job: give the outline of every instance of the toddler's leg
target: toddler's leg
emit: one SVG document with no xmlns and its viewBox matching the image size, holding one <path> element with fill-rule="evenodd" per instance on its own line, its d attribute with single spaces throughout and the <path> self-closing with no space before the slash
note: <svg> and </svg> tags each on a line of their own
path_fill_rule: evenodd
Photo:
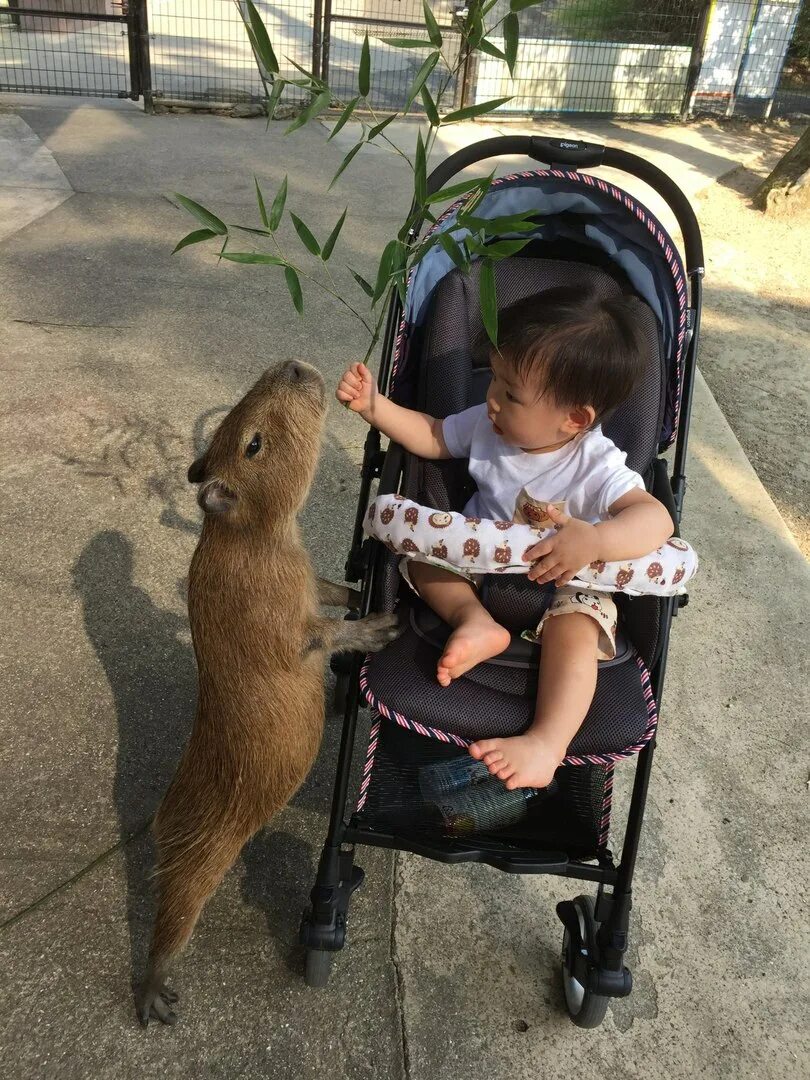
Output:
<svg viewBox="0 0 810 1080">
<path fill-rule="evenodd" d="M 437 679 L 442 686 L 448 686 L 453 679 L 459 677 L 476 665 L 500 653 L 510 644 L 510 633 L 493 620 L 481 603 L 473 586 L 461 576 L 427 563 L 409 561 L 408 572 L 412 583 L 429 607 L 454 629 L 438 662 Z"/>
<path fill-rule="evenodd" d="M 593 698 L 596 684 L 600 625 L 592 618 L 584 613 L 570 612 L 547 620 L 543 626 L 538 695 L 534 719 L 530 727 L 523 735 L 511 738 L 480 740 L 469 747 L 472 756 L 486 763 L 491 773 L 503 780 L 509 789 L 524 787 L 547 787 L 566 753 L 568 746 L 584 720 Z"/>
</svg>

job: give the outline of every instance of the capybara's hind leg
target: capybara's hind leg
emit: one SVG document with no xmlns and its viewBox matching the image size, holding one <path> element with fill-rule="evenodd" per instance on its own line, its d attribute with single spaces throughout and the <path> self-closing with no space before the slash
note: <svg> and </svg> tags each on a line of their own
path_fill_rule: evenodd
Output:
<svg viewBox="0 0 810 1080">
<path fill-rule="evenodd" d="M 239 829 L 229 822 L 203 824 L 195 835 L 187 833 L 170 844 L 161 843 L 161 835 L 169 832 L 162 813 L 155 825 L 160 856 L 158 871 L 159 899 L 147 974 L 138 997 L 137 1006 L 139 1020 L 145 1028 L 151 1018 L 170 1025 L 175 1023 L 176 1015 L 172 1007 L 178 996 L 166 987 L 166 979 L 172 961 L 188 942 L 204 905 L 236 858 L 251 833 L 246 829 Z"/>
</svg>

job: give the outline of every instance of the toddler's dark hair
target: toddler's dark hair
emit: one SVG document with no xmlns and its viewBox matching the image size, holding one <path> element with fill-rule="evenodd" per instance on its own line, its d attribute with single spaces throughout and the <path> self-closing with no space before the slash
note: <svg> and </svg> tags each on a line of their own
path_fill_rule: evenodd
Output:
<svg viewBox="0 0 810 1080">
<path fill-rule="evenodd" d="M 638 317 L 638 301 L 628 296 L 601 298 L 592 290 L 570 287 L 558 287 L 513 303 L 499 314 L 498 350 L 522 378 L 536 380 L 560 407 L 592 406 L 599 421 L 628 398 L 643 375 L 647 357 L 647 344 Z"/>
</svg>

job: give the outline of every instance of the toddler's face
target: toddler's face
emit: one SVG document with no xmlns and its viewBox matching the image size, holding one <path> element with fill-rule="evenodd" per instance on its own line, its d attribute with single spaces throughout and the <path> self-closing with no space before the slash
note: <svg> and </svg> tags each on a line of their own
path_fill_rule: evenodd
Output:
<svg viewBox="0 0 810 1080">
<path fill-rule="evenodd" d="M 556 405 L 551 397 L 542 393 L 542 387 L 522 379 L 501 355 L 493 351 L 490 358 L 492 378 L 487 394 L 488 415 L 495 431 L 509 444 L 527 450 L 546 449 L 565 442 L 591 421 L 579 425 L 572 417 L 576 411 Z"/>
</svg>

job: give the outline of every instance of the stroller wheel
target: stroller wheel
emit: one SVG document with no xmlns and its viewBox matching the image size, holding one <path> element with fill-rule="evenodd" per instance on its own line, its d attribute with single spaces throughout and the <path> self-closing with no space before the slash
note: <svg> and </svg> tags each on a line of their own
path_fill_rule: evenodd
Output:
<svg viewBox="0 0 810 1080">
<path fill-rule="evenodd" d="M 327 985 L 331 971 L 332 961 L 332 952 L 326 950 L 308 949 L 306 953 L 305 981 L 307 986 L 314 988 L 321 988 Z"/>
<path fill-rule="evenodd" d="M 588 896 L 580 895 L 573 902 L 579 922 L 579 943 L 575 942 L 567 926 L 564 932 L 561 962 L 561 973 L 567 1011 L 573 1023 L 582 1028 L 595 1028 L 601 1024 L 607 1011 L 609 997 L 596 994 L 581 984 L 574 975 L 574 959 L 573 950 L 579 945 L 584 954 L 590 949 L 595 941 L 597 925 L 594 916 L 594 907 L 592 899 Z"/>
</svg>

